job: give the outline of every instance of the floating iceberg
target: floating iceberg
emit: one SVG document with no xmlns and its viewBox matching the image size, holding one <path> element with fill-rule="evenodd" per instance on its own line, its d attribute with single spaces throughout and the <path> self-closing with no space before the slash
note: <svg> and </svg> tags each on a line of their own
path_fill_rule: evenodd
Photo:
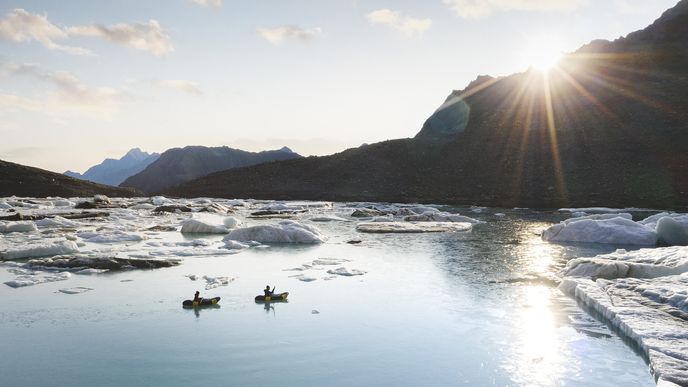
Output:
<svg viewBox="0 0 688 387">
<path fill-rule="evenodd" d="M 615 217 L 607 219 L 594 219 L 586 217 L 580 218 L 573 218 L 561 223 L 552 226 L 543 232 L 542 237 L 544 240 L 557 242 L 575 242 L 598 243 L 628 245 L 640 245 L 651 246 L 657 244 L 657 236 L 655 232 L 638 223 L 623 217 Z"/>
<path fill-rule="evenodd" d="M 37 230 L 36 224 L 31 221 L 20 221 L 10 222 L 0 221 L 0 233 L 23 232 L 31 232 Z"/>
<path fill-rule="evenodd" d="M 30 244 L 17 247 L 10 248 L 0 252 L 0 258 L 8 260 L 38 257 L 44 257 L 77 253 L 79 249 L 76 243 L 72 241 L 65 240 L 63 241 L 59 241 L 39 243 Z"/>
<path fill-rule="evenodd" d="M 639 223 L 656 232 L 659 241 L 669 245 L 688 245 L 688 214 L 684 214 L 664 212 L 650 216 L 640 221 Z"/>
<path fill-rule="evenodd" d="M 228 235 L 224 237 L 224 242 L 232 240 L 244 242 L 255 241 L 262 243 L 286 243 L 315 244 L 324 243 L 328 238 L 315 226 L 303 224 L 295 221 L 286 220 L 274 225 L 264 225 L 232 230 Z"/>
<path fill-rule="evenodd" d="M 367 233 L 419 233 L 442 232 L 463 232 L 472 230 L 472 223 L 456 222 L 431 222 L 369 222 L 359 223 L 356 228 L 357 231 Z"/>
</svg>

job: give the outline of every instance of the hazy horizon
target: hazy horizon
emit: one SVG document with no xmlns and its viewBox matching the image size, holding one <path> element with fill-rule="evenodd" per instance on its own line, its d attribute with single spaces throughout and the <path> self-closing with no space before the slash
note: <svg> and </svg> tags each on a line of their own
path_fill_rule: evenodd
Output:
<svg viewBox="0 0 688 387">
<path fill-rule="evenodd" d="M 218 0 L 181 0 L 169 1 L 98 3 L 71 1 L 44 4 L 37 1 L 1 1 L 0 10 L 0 159 L 60 172 L 68 169 L 81 172 L 107 158 L 121 158 L 131 147 L 154 153 L 185 145 L 228 146 L 253 151 L 272 149 L 286 146 L 303 155 L 325 155 L 367 143 L 416 135 L 423 123 L 453 89 L 461 89 L 482 73 L 497 76 L 522 71 L 533 63 L 532 51 L 543 50 L 569 52 L 594 39 L 614 39 L 645 27 L 678 1 L 611 0 L 598 2 L 586 0 L 499 0 L 371 1 L 341 0 L 321 3 L 265 1 L 241 5 Z"/>
</svg>

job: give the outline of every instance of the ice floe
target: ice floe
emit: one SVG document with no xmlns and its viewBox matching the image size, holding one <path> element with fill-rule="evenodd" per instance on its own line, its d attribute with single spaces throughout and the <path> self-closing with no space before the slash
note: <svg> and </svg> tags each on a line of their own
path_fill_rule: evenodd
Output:
<svg viewBox="0 0 688 387">
<path fill-rule="evenodd" d="M 12 221 L 10 222 L 0 221 L 0 233 L 23 232 L 28 232 L 37 231 L 37 227 L 35 223 L 31 221 Z"/>
<path fill-rule="evenodd" d="M 245 249 L 251 247 L 249 244 L 242 243 L 234 240 L 226 240 L 224 241 L 225 245 L 224 248 L 231 250 L 240 250 Z"/>
<path fill-rule="evenodd" d="M 298 274 L 289 276 L 290 278 L 294 278 L 300 280 L 298 281 L 306 282 L 310 282 L 318 280 L 316 279 L 318 278 L 308 276 L 304 274 Z"/>
<path fill-rule="evenodd" d="M 235 278 L 233 278 L 222 276 L 213 277 L 209 276 L 203 276 L 203 278 L 206 282 L 205 289 L 208 290 L 222 286 L 226 286 L 231 282 L 235 280 Z"/>
<path fill-rule="evenodd" d="M 356 228 L 357 231 L 367 233 L 419 233 L 442 232 L 464 232 L 472 230 L 472 224 L 463 222 L 429 222 L 367 222 L 359 223 Z"/>
<path fill-rule="evenodd" d="M 632 251 L 620 249 L 613 253 L 586 258 L 578 258 L 570 260 L 562 271 L 562 275 L 566 277 L 582 277 L 610 279 L 627 277 L 642 278 L 654 278 L 663 276 L 676 275 L 688 272 L 688 247 L 676 246 L 664 248 L 644 249 Z"/>
<path fill-rule="evenodd" d="M 59 292 L 67 294 L 79 294 L 94 290 L 93 288 L 83 287 L 75 287 L 71 288 L 59 289 Z"/>
<path fill-rule="evenodd" d="M 452 214 L 444 212 L 426 212 L 419 215 L 411 215 L 404 217 L 404 221 L 417 222 L 459 222 L 472 223 L 475 224 L 481 222 L 471 217 L 464 216 L 457 214 Z"/>
<path fill-rule="evenodd" d="M 38 257 L 43 257 L 76 253 L 80 250 L 75 242 L 66 240 L 61 241 L 53 241 L 27 244 L 23 244 L 19 246 L 12 246 L 3 251 L 0 251 L 0 258 L 9 260 Z"/>
<path fill-rule="evenodd" d="M 311 218 L 310 220 L 316 222 L 336 222 L 347 221 L 347 219 L 340 217 L 336 215 L 321 215 L 323 216 L 319 216 Z"/>
<path fill-rule="evenodd" d="M 300 223 L 295 221 L 285 220 L 277 224 L 256 226 L 232 230 L 229 234 L 224 237 L 224 241 L 234 240 L 242 242 L 255 241 L 268 244 L 275 243 L 317 244 L 326 242 L 327 238 L 319 229 L 314 226 Z"/>
<path fill-rule="evenodd" d="M 24 266 L 27 268 L 44 270 L 49 269 L 54 270 L 75 271 L 80 274 L 95 273 L 87 269 L 96 270 L 96 272 L 112 271 L 136 269 L 149 269 L 169 267 L 175 266 L 180 264 L 180 260 L 176 259 L 156 259 L 105 257 L 94 254 L 88 255 L 82 255 L 34 259 L 29 260 Z"/>
<path fill-rule="evenodd" d="M 56 272 L 58 273 L 50 272 L 36 271 L 21 269 L 12 269 L 11 272 L 18 275 L 13 280 L 7 281 L 3 284 L 15 288 L 31 286 L 44 283 L 51 282 L 61 281 L 69 279 L 72 275 L 68 272 Z"/>
<path fill-rule="evenodd" d="M 103 244 L 127 242 L 139 242 L 144 240 L 147 236 L 136 233 L 129 233 L 119 230 L 102 230 L 100 231 L 88 231 L 78 232 L 77 236 L 86 242 Z"/>
<path fill-rule="evenodd" d="M 329 274 L 341 276 L 358 276 L 366 274 L 368 272 L 364 271 L 355 269 L 349 269 L 345 267 L 339 267 L 339 268 L 327 270 L 328 275 Z"/>
<path fill-rule="evenodd" d="M 56 216 L 51 218 L 47 217 L 43 219 L 37 220 L 35 223 L 37 227 L 44 228 L 78 228 L 80 225 L 80 223 L 64 218 L 60 216 Z"/>
</svg>

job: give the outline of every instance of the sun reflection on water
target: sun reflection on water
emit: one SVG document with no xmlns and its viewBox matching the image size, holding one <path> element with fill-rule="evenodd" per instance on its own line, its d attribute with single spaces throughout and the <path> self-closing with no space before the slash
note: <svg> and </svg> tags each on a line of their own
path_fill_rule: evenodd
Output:
<svg viewBox="0 0 688 387">
<path fill-rule="evenodd" d="M 552 308 L 552 289 L 545 286 L 528 286 L 522 288 L 524 307 L 516 318 L 515 330 L 516 341 L 510 350 L 509 360 L 504 366 L 506 370 L 512 374 L 514 380 L 523 385 L 535 385 L 542 386 L 555 385 L 566 371 L 567 350 L 558 334 L 558 326 L 555 314 Z"/>
</svg>

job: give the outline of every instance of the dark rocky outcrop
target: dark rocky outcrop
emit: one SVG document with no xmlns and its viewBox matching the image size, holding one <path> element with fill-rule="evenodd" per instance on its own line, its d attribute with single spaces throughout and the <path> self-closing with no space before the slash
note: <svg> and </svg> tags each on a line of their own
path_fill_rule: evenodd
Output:
<svg viewBox="0 0 688 387">
<path fill-rule="evenodd" d="M 545 74 L 533 70 L 500 78 L 480 77 L 463 90 L 452 92 L 445 103 L 429 118 L 416 138 L 388 141 L 352 149 L 326 157 L 311 157 L 218 172 L 168 190 L 168 194 L 187 197 L 208 196 L 232 198 L 418 202 L 473 204 L 511 207 L 614 206 L 635 206 L 677 208 L 688 206 L 688 93 L 688 0 L 683 0 L 647 28 L 612 42 L 596 41 L 565 57 L 557 69 Z"/>
<path fill-rule="evenodd" d="M 248 166 L 275 161 L 287 160 L 302 157 L 286 147 L 277 150 L 258 152 L 251 152 L 225 147 L 218 147 L 188 146 L 183 148 L 174 148 L 166 151 L 154 162 L 139 173 L 126 179 L 120 186 L 134 188 L 149 194 L 160 192 L 168 188 L 211 173 L 228 169 Z"/>
<path fill-rule="evenodd" d="M 70 197 L 88 197 L 100 194 L 116 197 L 130 197 L 139 196 L 140 192 L 134 189 L 113 187 L 76 179 L 57 173 L 0 160 L 0 196 L 20 196 L 43 197 L 53 196 Z"/>
</svg>

